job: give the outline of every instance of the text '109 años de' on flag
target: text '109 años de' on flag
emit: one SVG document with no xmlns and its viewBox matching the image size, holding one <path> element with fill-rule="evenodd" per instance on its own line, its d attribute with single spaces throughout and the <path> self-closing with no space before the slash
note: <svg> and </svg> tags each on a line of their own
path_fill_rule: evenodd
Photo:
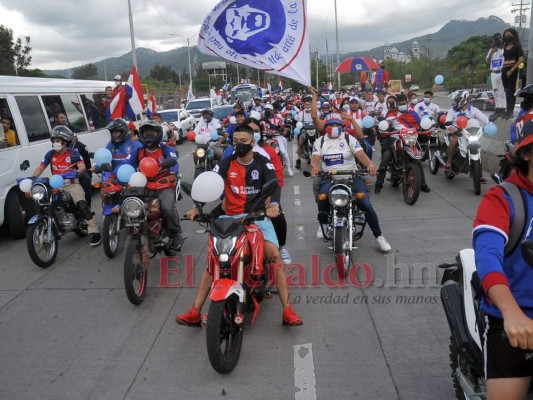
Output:
<svg viewBox="0 0 533 400">
<path fill-rule="evenodd" d="M 211 11 L 205 19 L 200 29 L 198 47 L 203 53 L 220 57 L 229 61 L 237 63 L 289 78 L 305 85 L 310 85 L 310 63 L 306 15 L 306 0 L 221 0 Z"/>
</svg>

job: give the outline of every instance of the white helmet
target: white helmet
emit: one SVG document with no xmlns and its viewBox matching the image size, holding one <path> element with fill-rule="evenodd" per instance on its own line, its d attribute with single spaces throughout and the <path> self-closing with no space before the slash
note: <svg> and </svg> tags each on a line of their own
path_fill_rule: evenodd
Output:
<svg viewBox="0 0 533 400">
<path fill-rule="evenodd" d="M 465 90 L 458 90 L 454 97 L 453 104 L 453 108 L 455 111 L 459 111 L 461 107 L 468 103 L 469 99 L 469 92 Z"/>
</svg>

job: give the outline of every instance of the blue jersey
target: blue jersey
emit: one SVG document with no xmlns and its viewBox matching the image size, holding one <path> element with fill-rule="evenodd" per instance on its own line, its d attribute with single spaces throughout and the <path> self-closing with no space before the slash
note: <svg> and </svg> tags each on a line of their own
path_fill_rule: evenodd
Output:
<svg viewBox="0 0 533 400">
<path fill-rule="evenodd" d="M 142 144 L 138 141 L 131 141 L 128 134 L 125 141 L 117 145 L 113 144 L 110 140 L 106 147 L 112 154 L 112 166 L 114 170 L 123 160 L 129 156 L 134 149 L 142 148 Z"/>
</svg>

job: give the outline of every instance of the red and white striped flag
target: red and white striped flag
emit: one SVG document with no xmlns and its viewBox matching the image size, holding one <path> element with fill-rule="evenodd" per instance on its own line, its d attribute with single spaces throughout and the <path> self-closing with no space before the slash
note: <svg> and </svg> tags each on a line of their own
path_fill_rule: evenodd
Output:
<svg viewBox="0 0 533 400">
<path fill-rule="evenodd" d="M 113 98 L 106 110 L 107 117 L 108 121 L 119 118 L 122 118 L 126 111 L 125 108 L 125 101 L 126 95 L 125 86 L 123 86 L 116 94 Z"/>
<path fill-rule="evenodd" d="M 155 98 L 153 94 L 154 93 L 150 93 L 148 100 L 148 105 L 146 113 L 146 115 L 148 119 L 152 119 L 153 116 L 156 111 L 156 107 Z"/>
<path fill-rule="evenodd" d="M 130 75 L 126 84 L 126 92 L 129 98 L 126 106 L 127 112 L 128 117 L 134 119 L 136 115 L 142 114 L 142 112 L 144 109 L 144 97 L 141 84 L 140 79 L 138 75 L 136 67 L 134 66 L 131 71 Z"/>
</svg>

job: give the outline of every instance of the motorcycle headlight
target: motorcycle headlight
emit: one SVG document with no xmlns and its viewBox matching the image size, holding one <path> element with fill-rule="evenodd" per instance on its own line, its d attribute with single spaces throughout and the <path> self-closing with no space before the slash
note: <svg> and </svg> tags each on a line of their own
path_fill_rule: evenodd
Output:
<svg viewBox="0 0 533 400">
<path fill-rule="evenodd" d="M 337 207 L 343 207 L 347 205 L 350 199 L 350 196 L 348 192 L 344 190 L 340 189 L 335 189 L 330 192 L 329 199 L 331 204 Z"/>
<path fill-rule="evenodd" d="M 121 208 L 122 214 L 131 219 L 136 219 L 141 218 L 144 214 L 144 203 L 140 200 L 136 198 L 132 197 L 126 199 L 122 204 Z"/>
<path fill-rule="evenodd" d="M 413 146 L 416 144 L 417 140 L 417 136 L 416 134 L 414 135 L 404 135 L 403 138 L 405 142 L 408 146 Z"/>
<path fill-rule="evenodd" d="M 219 256 L 220 261 L 224 262 L 230 259 L 229 257 L 234 249 L 236 244 L 237 237 L 219 238 L 213 237 L 214 248 Z"/>
<path fill-rule="evenodd" d="M 196 153 L 197 157 L 201 158 L 204 157 L 206 153 L 205 149 L 201 148 L 199 149 L 197 149 Z"/>
<path fill-rule="evenodd" d="M 43 199 L 47 198 L 47 189 L 44 185 L 40 184 L 34 184 L 31 188 L 30 192 L 31 194 L 32 199 L 38 202 L 42 201 Z"/>
</svg>

